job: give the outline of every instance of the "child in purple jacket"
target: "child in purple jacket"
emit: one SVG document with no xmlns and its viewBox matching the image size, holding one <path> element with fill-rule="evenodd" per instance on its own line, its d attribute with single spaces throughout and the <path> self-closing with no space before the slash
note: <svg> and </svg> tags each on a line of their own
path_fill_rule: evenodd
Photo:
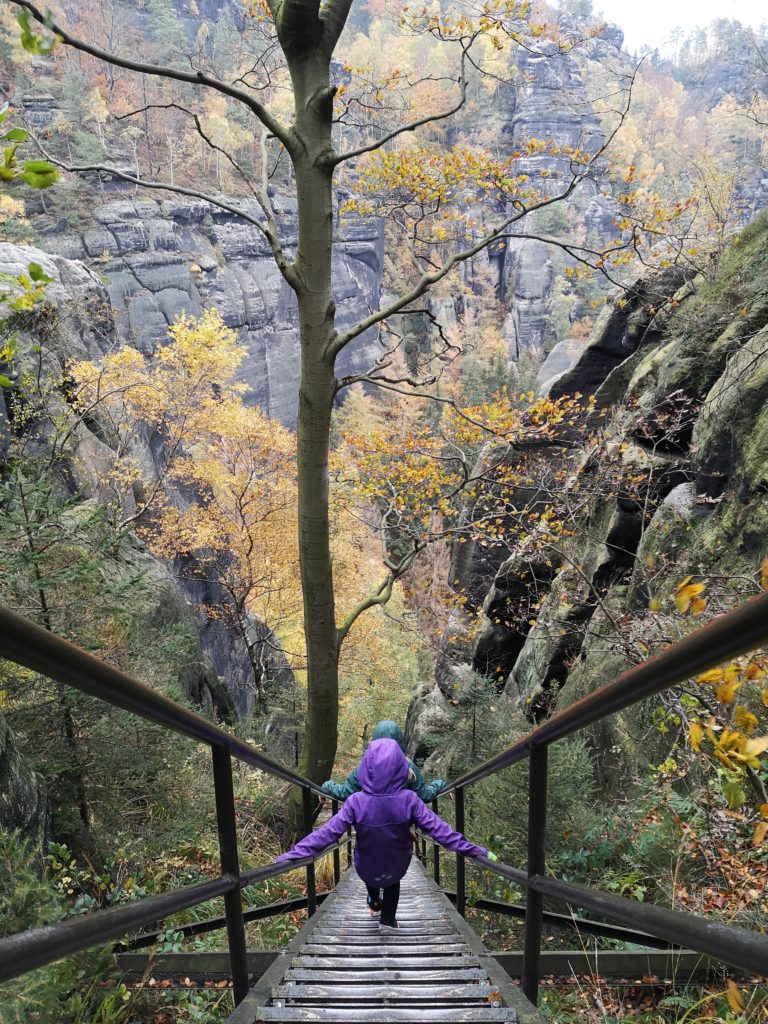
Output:
<svg viewBox="0 0 768 1024">
<path fill-rule="evenodd" d="M 356 776 L 363 790 L 351 794 L 335 816 L 276 859 L 277 863 L 318 855 L 342 836 L 353 825 L 356 833 L 354 860 L 358 875 L 366 885 L 372 910 L 381 905 L 381 927 L 397 928 L 396 914 L 401 880 L 408 870 L 411 857 L 410 825 L 415 825 L 450 850 L 471 857 L 488 856 L 487 848 L 471 843 L 430 810 L 414 792 L 405 788 L 408 777 L 408 761 L 395 740 L 382 739 L 371 742 L 362 759 Z"/>
</svg>

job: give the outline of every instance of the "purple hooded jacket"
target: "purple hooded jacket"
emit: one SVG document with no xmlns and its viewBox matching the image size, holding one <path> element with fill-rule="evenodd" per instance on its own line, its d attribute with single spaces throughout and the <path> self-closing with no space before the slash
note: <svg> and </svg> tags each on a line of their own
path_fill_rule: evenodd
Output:
<svg viewBox="0 0 768 1024">
<path fill-rule="evenodd" d="M 487 856 L 487 848 L 469 842 L 429 809 L 414 791 L 405 788 L 408 776 L 408 761 L 396 741 L 388 738 L 370 742 L 356 774 L 363 791 L 353 793 L 329 821 L 296 844 L 292 849 L 276 858 L 276 863 L 318 855 L 341 837 L 348 828 L 354 826 L 356 834 L 354 860 L 358 875 L 366 884 L 377 887 L 386 887 L 400 880 L 408 870 L 411 857 L 410 825 L 415 825 L 448 849 L 470 857 Z"/>
</svg>

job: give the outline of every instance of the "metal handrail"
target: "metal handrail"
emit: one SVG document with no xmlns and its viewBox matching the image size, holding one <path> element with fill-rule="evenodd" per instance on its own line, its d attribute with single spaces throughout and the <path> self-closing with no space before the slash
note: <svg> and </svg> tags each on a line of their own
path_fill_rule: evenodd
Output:
<svg viewBox="0 0 768 1024">
<path fill-rule="evenodd" d="M 324 796 L 317 785 L 272 760 L 208 721 L 13 612 L 0 607 L 0 655 L 212 747 L 222 872 L 218 879 L 0 940 L 0 982 L 101 941 L 108 941 L 175 912 L 224 895 L 235 1001 L 239 1002 L 247 992 L 248 980 L 243 915 L 239 892 L 242 887 L 305 865 L 307 870 L 309 914 L 315 910 L 314 857 L 239 873 L 230 756 L 302 787 L 305 831 L 311 828 L 311 792 Z M 445 792 L 455 792 L 457 829 L 464 831 L 464 788 L 530 756 L 529 791 L 528 864 L 527 871 L 479 858 L 483 867 L 511 879 L 528 890 L 523 978 L 523 990 L 534 1004 L 537 998 L 544 896 L 595 911 L 623 924 L 637 925 L 650 934 L 768 975 L 768 937 L 747 930 L 645 904 L 543 875 L 548 744 L 616 712 L 768 642 L 768 596 L 755 597 L 559 713 L 506 750 L 456 779 Z M 456 905 L 462 915 L 465 908 L 465 860 L 458 855 Z M 334 848 L 334 878 L 339 876 L 338 843 Z M 439 883 L 439 858 L 434 859 L 435 880 Z"/>
<path fill-rule="evenodd" d="M 223 895 L 235 1004 L 243 1000 L 249 985 L 241 888 L 305 865 L 307 873 L 307 910 L 311 916 L 316 908 L 314 857 L 240 873 L 231 757 L 301 787 L 304 831 L 308 833 L 312 826 L 312 795 L 325 796 L 320 787 L 197 714 L 16 613 L 0 605 L 0 656 L 45 676 L 211 747 L 221 870 L 220 878 L 74 919 L 12 935 L 0 940 L 0 983 L 79 950 L 120 937 L 181 910 Z M 338 877 L 337 853 L 333 873 Z"/>
<path fill-rule="evenodd" d="M 318 796 L 326 796 L 320 787 L 197 714 L 40 626 L 0 605 L 0 656 L 56 681 L 69 685 L 83 692 L 173 731 L 209 745 L 226 748 L 237 759 L 289 782 L 308 788 Z"/>
<path fill-rule="evenodd" d="M 660 692 L 752 650 L 768 642 L 768 593 L 753 597 L 738 607 L 694 631 L 659 654 L 628 670 L 611 682 L 599 688 L 553 716 L 510 747 L 454 780 L 440 796 L 477 782 L 501 769 L 525 759 L 534 748 L 549 744 Z"/>
<path fill-rule="evenodd" d="M 499 862 L 492 862 L 484 858 L 477 858 L 476 862 L 486 869 L 511 880 L 529 890 L 567 904 L 593 911 L 607 918 L 642 929 L 658 939 L 706 954 L 711 954 L 726 963 L 763 975 L 768 975 L 768 936 L 737 926 L 724 924 L 714 920 L 641 902 L 582 885 L 542 875 L 528 876 L 527 872 Z"/>
<path fill-rule="evenodd" d="M 544 915 L 543 896 L 595 911 L 622 924 L 631 926 L 674 943 L 682 943 L 701 953 L 712 954 L 725 962 L 768 975 L 768 937 L 759 933 L 613 895 L 544 875 L 547 798 L 547 753 L 550 744 L 649 697 L 768 643 L 768 594 L 760 594 L 691 633 L 661 653 L 636 666 L 556 714 L 514 744 L 453 781 L 440 795 L 455 794 L 457 830 L 464 832 L 464 788 L 529 757 L 528 814 L 528 854 L 526 871 L 478 858 L 483 867 L 514 881 L 527 890 L 522 988 L 532 1003 L 537 1003 L 541 946 Z M 456 877 L 456 908 L 463 915 L 465 906 L 465 858 L 457 854 Z M 439 858 L 435 847 L 435 876 L 439 878 Z"/>
<path fill-rule="evenodd" d="M 39 927 L 0 939 L 0 983 L 39 967 L 97 944 L 116 939 L 196 905 L 294 870 L 312 865 L 315 861 L 349 842 L 345 838 L 315 857 L 306 857 L 281 864 L 266 865 L 243 873 L 238 876 L 226 874 L 202 883 L 173 890 L 169 893 L 141 898 L 119 906 L 97 911 L 53 925 Z"/>
</svg>

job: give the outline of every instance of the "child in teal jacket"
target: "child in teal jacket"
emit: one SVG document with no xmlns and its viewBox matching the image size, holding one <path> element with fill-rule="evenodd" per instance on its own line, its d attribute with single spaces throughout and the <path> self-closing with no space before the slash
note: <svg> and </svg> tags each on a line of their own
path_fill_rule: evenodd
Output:
<svg viewBox="0 0 768 1024">
<path fill-rule="evenodd" d="M 426 783 L 420 770 L 414 762 L 408 759 L 408 779 L 405 788 L 412 790 L 426 803 L 430 802 L 447 786 L 443 780 L 437 779 L 430 783 Z M 362 788 L 358 781 L 357 774 L 360 766 L 358 764 L 341 784 L 328 780 L 322 784 L 321 788 L 329 797 L 343 802 L 355 792 L 359 792 Z M 375 727 L 372 734 L 372 740 L 387 739 L 395 740 L 404 754 L 404 736 L 401 728 L 392 720 L 382 720 Z"/>
</svg>

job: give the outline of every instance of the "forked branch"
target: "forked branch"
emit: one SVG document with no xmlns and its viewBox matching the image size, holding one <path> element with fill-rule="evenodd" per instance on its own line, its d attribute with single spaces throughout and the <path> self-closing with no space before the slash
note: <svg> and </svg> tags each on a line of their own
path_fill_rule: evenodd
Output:
<svg viewBox="0 0 768 1024">
<path fill-rule="evenodd" d="M 244 105 L 261 121 L 264 126 L 290 150 L 296 144 L 290 129 L 284 125 L 261 103 L 249 92 L 221 81 L 201 71 L 188 71 L 180 68 L 143 62 L 109 52 L 73 35 L 56 21 L 48 21 L 42 11 L 30 0 L 9 0 L 12 4 L 28 11 L 35 20 L 57 36 L 63 44 L 111 65 L 120 67 L 138 73 L 182 82 L 215 90 Z"/>
</svg>

